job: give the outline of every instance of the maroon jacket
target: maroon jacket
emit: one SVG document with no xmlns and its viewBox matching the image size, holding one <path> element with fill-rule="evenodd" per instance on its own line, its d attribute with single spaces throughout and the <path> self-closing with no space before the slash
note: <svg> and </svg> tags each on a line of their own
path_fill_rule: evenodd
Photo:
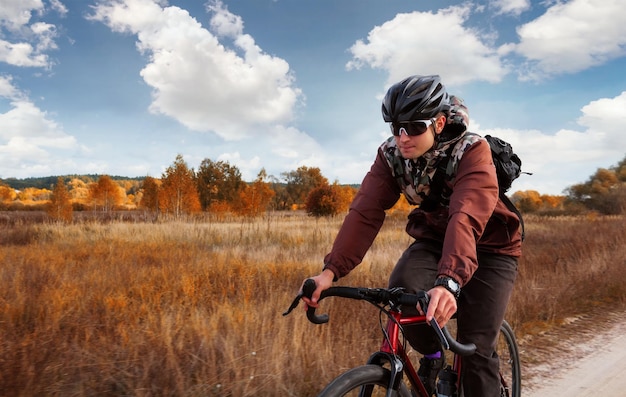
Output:
<svg viewBox="0 0 626 397">
<path fill-rule="evenodd" d="M 429 213 L 417 208 L 410 213 L 406 232 L 417 240 L 436 242 L 442 246 L 442 256 L 439 263 L 439 274 L 453 277 L 463 286 L 469 281 L 478 266 L 477 251 L 519 257 L 521 253 L 521 241 L 520 222 L 516 214 L 507 209 L 499 198 L 496 173 L 492 160 L 489 144 L 483 138 L 466 150 L 458 164 L 456 177 L 453 181 L 449 207 L 442 207 Z M 385 219 L 385 210 L 390 209 L 398 200 L 402 191 L 380 148 L 375 162 L 365 177 L 335 240 L 332 250 L 324 259 L 325 269 L 331 269 L 337 278 L 343 277 L 359 264 L 375 239 Z"/>
</svg>

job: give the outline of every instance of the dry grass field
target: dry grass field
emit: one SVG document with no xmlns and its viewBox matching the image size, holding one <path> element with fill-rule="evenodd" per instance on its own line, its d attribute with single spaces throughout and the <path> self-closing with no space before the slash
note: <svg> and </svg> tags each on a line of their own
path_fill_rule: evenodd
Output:
<svg viewBox="0 0 626 397">
<path fill-rule="evenodd" d="M 377 312 L 365 303 L 327 300 L 321 310 L 330 314 L 330 323 L 318 326 L 308 323 L 299 309 L 286 318 L 282 316 L 305 277 L 316 274 L 342 220 L 274 215 L 250 223 L 237 220 L 217 222 L 203 221 L 151 223 L 114 221 L 105 223 L 83 222 L 68 225 L 13 221 L 0 226 L 0 396 L 311 396 L 341 371 L 364 362 L 380 343 Z M 527 239 L 516 288 L 507 317 L 520 338 L 543 331 L 573 315 L 623 305 L 626 300 L 626 223 L 624 218 L 527 218 Z M 339 283 L 349 285 L 384 287 L 392 265 L 410 241 L 404 231 L 404 216 L 390 217 L 362 265 Z"/>
</svg>

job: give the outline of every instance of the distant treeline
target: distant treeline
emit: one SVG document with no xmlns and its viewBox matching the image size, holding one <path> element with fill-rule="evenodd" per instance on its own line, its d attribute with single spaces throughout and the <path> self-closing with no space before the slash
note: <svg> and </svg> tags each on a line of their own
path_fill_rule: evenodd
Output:
<svg viewBox="0 0 626 397">
<path fill-rule="evenodd" d="M 0 182 L 16 190 L 22 190 L 26 188 L 48 189 L 52 190 L 56 184 L 59 176 L 47 176 L 45 177 L 32 177 L 20 179 L 16 178 L 8 178 L 4 179 L 0 178 Z M 103 175 L 99 174 L 87 174 L 83 175 L 68 175 L 60 176 L 66 181 L 77 179 L 87 183 L 95 182 Z M 141 181 L 146 178 L 144 177 L 108 176 L 114 180 L 120 180 Z"/>
</svg>

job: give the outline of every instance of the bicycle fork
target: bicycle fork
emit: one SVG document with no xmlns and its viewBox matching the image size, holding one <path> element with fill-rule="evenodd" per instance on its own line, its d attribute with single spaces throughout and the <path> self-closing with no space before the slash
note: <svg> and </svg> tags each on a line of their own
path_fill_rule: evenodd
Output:
<svg viewBox="0 0 626 397">
<path fill-rule="evenodd" d="M 401 319 L 399 313 L 392 313 L 386 327 L 383 331 L 384 337 L 380 351 L 373 354 L 366 363 L 381 366 L 389 362 L 391 375 L 387 392 L 387 397 L 399 388 L 399 384 L 402 380 L 403 372 L 408 373 L 408 378 L 414 390 L 418 391 L 422 396 L 426 396 L 427 392 L 421 382 L 417 381 L 418 377 L 416 370 L 409 359 L 403 346 L 398 343 L 401 329 L 400 323 L 408 320 Z M 441 370 L 436 388 L 436 397 L 458 397 L 461 389 L 461 371 L 462 361 L 460 356 L 455 354 L 452 365 L 447 365 Z"/>
<path fill-rule="evenodd" d="M 394 391 L 399 390 L 399 385 L 402 380 L 403 372 L 406 372 L 411 385 L 415 390 L 419 390 L 420 395 L 428 395 L 423 385 L 418 380 L 418 375 L 403 346 L 398 343 L 401 329 L 400 325 L 401 317 L 400 313 L 392 312 L 386 326 L 383 330 L 384 337 L 380 351 L 371 355 L 367 363 L 380 366 L 384 366 L 385 362 L 389 364 L 391 374 L 387 390 L 386 397 L 390 397 Z M 362 391 L 361 395 L 366 395 Z"/>
</svg>

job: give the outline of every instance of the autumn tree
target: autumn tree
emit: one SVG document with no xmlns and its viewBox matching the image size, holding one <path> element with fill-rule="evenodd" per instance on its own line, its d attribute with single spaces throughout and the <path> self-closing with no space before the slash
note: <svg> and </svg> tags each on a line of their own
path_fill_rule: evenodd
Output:
<svg viewBox="0 0 626 397">
<path fill-rule="evenodd" d="M 311 190 L 306 200 L 305 209 L 308 215 L 316 217 L 333 216 L 339 213 L 340 201 L 338 190 L 327 184 L 325 185 L 318 186 Z"/>
<path fill-rule="evenodd" d="M 79 178 L 71 178 L 68 184 L 70 194 L 73 202 L 77 205 L 81 206 L 85 206 L 89 204 L 90 194 L 89 185 L 84 181 Z"/>
<path fill-rule="evenodd" d="M 185 214 L 190 214 L 200 212 L 201 208 L 197 187 L 194 170 L 189 168 L 181 155 L 179 154 L 172 165 L 162 174 L 162 184 L 158 196 L 159 207 L 161 212 L 173 215 L 174 217 L 179 218 Z"/>
<path fill-rule="evenodd" d="M 47 207 L 46 212 L 52 219 L 65 222 L 71 222 L 73 218 L 73 209 L 71 200 L 71 196 L 64 182 L 63 177 L 58 176 L 56 184 L 52 192 L 49 205 Z"/>
<path fill-rule="evenodd" d="M 139 206 L 153 212 L 159 212 L 159 199 L 160 181 L 152 177 L 148 176 L 144 180 L 142 186 L 142 197 Z"/>
<path fill-rule="evenodd" d="M 113 210 L 117 206 L 121 205 L 125 199 L 125 194 L 122 188 L 107 175 L 103 175 L 98 178 L 98 181 L 89 185 L 89 195 L 91 202 L 94 206 L 95 211 L 99 206 L 103 212 L 107 213 Z"/>
<path fill-rule="evenodd" d="M 541 194 L 534 190 L 528 190 L 526 191 L 517 191 L 511 196 L 511 200 L 521 212 L 525 213 L 548 212 L 560 211 L 564 210 L 565 196 L 558 196 Z"/>
<path fill-rule="evenodd" d="M 305 203 L 310 192 L 317 187 L 328 186 L 329 184 L 328 180 L 321 174 L 321 170 L 319 168 L 315 167 L 310 168 L 305 166 L 301 166 L 297 170 L 288 172 L 281 174 L 286 182 L 286 191 L 290 205 L 301 205 Z"/>
<path fill-rule="evenodd" d="M 526 191 L 519 191 L 515 192 L 511 199 L 512 201 L 521 212 L 526 213 L 536 212 L 541 208 L 542 202 L 540 193 L 534 190 L 530 190 Z"/>
<path fill-rule="evenodd" d="M 353 199 L 357 192 L 357 189 L 349 185 L 341 185 L 336 181 L 330 186 L 337 191 L 338 199 L 338 213 L 343 213 L 348 211 Z"/>
<path fill-rule="evenodd" d="M 9 186 L 0 183 L 0 203 L 4 203 L 12 201 L 17 197 L 17 194 L 14 189 Z"/>
<path fill-rule="evenodd" d="M 26 204 L 32 203 L 40 201 L 48 201 L 50 198 L 51 191 L 47 189 L 43 188 L 28 187 L 21 190 L 17 194 L 17 199 Z"/>
<path fill-rule="evenodd" d="M 624 166 L 625 158 L 618 166 L 608 169 L 601 168 L 584 183 L 574 185 L 569 187 L 566 191 L 568 199 L 572 202 L 583 204 L 587 209 L 597 211 L 604 214 L 618 214 L 626 212 L 626 187 L 622 179 Z"/>
<path fill-rule="evenodd" d="M 257 217 L 266 211 L 275 193 L 271 188 L 269 183 L 266 182 L 267 176 L 265 169 L 262 169 L 257 176 L 257 179 L 250 185 L 246 185 L 239 191 L 239 198 L 234 208 L 237 214 L 248 217 Z"/>
</svg>

